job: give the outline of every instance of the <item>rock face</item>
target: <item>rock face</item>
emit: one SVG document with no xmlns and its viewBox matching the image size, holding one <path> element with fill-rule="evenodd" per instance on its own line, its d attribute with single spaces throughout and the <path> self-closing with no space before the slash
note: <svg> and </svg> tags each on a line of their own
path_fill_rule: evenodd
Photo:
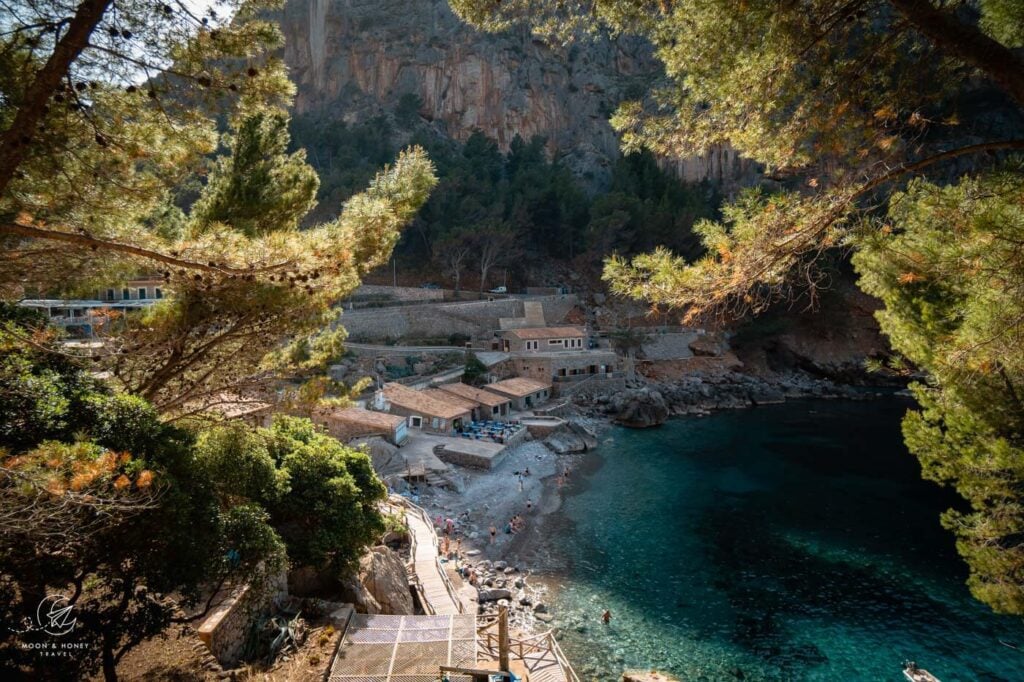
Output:
<svg viewBox="0 0 1024 682">
<path fill-rule="evenodd" d="M 663 424 L 668 418 L 671 413 L 661 392 L 644 387 L 615 395 L 608 407 L 608 413 L 612 414 L 615 422 L 621 425 L 633 428 L 646 428 Z"/>
<path fill-rule="evenodd" d="M 672 381 L 654 381 L 642 388 L 635 388 L 610 397 L 577 396 L 575 400 L 577 405 L 584 408 L 584 414 L 609 416 L 619 424 L 640 428 L 660 424 L 670 416 L 706 414 L 716 410 L 741 408 L 783 402 L 790 399 L 821 398 L 868 399 L 878 394 L 797 372 L 765 378 L 731 371 L 725 373 L 706 376 L 691 376 Z"/>
<path fill-rule="evenodd" d="M 412 615 L 414 607 L 412 597 L 409 589 L 405 566 L 398 554 L 386 546 L 376 546 L 361 557 L 357 574 L 345 583 L 345 598 L 353 603 L 359 613 L 394 615 Z"/>
<path fill-rule="evenodd" d="M 598 443 L 596 436 L 583 426 L 573 422 L 567 422 L 565 426 L 552 433 L 544 440 L 544 444 L 556 454 L 564 454 L 585 452 L 596 447 Z"/>
<path fill-rule="evenodd" d="M 660 68 L 648 44 L 635 38 L 598 38 L 562 48 L 548 46 L 523 29 L 488 35 L 460 22 L 443 0 L 288 0 L 280 19 L 286 39 L 284 58 L 298 87 L 295 109 L 300 113 L 313 112 L 350 123 L 393 111 L 404 96 L 418 96 L 418 114 L 444 136 L 463 141 L 478 129 L 506 150 L 517 134 L 527 141 L 536 134 L 547 138 L 550 151 L 589 183 L 599 186 L 610 178 L 610 162 L 618 156 L 618 141 L 607 119 L 620 101 L 637 97 Z M 699 158 L 667 159 L 662 163 L 685 180 L 731 184 L 758 176 L 755 166 L 724 147 Z"/>
</svg>

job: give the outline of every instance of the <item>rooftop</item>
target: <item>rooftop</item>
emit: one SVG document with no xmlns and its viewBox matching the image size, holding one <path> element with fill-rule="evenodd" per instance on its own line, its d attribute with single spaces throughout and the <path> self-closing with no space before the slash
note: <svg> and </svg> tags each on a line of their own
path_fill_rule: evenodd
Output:
<svg viewBox="0 0 1024 682">
<path fill-rule="evenodd" d="M 273 404 L 254 396 L 247 396 L 231 393 L 223 393 L 214 397 L 208 405 L 208 409 L 217 413 L 229 420 L 263 412 L 272 408 Z"/>
<path fill-rule="evenodd" d="M 400 423 L 404 422 L 404 417 L 387 413 L 368 410 L 354 407 L 325 411 L 322 416 L 326 419 L 331 419 L 347 423 L 363 425 L 385 429 L 390 431 L 397 427 Z"/>
<path fill-rule="evenodd" d="M 495 394 L 485 390 L 462 383 L 455 383 L 439 385 L 439 390 L 454 394 L 474 401 L 480 404 L 490 407 L 498 407 L 509 402 L 509 398 Z"/>
<path fill-rule="evenodd" d="M 472 410 L 479 406 L 479 402 L 472 399 L 435 388 L 429 388 L 420 392 L 430 397 L 434 398 L 442 402 L 445 402 L 461 406 L 468 411 Z"/>
<path fill-rule="evenodd" d="M 485 389 L 499 392 L 517 397 L 524 397 L 545 389 L 550 389 L 552 385 L 550 382 L 544 382 L 527 378 L 520 377 L 509 379 L 486 385 Z"/>
<path fill-rule="evenodd" d="M 448 395 L 438 391 L 433 395 L 412 389 L 397 383 L 387 383 L 383 390 L 384 394 L 390 402 L 403 408 L 417 411 L 435 417 L 451 419 L 466 415 L 470 410 L 462 404 L 456 404 L 454 396 L 449 399 L 439 398 L 437 394 Z"/>
<path fill-rule="evenodd" d="M 506 335 L 515 337 L 524 340 L 532 340 L 562 338 L 573 337 L 581 337 L 586 335 L 585 331 L 582 327 L 568 326 L 561 326 L 559 327 L 541 327 L 514 329 L 506 331 Z"/>
</svg>

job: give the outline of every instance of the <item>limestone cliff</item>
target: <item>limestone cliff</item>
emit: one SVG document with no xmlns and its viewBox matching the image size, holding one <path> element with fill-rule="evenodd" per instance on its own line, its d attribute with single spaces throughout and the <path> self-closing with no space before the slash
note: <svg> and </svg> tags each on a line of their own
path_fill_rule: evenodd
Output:
<svg viewBox="0 0 1024 682">
<path fill-rule="evenodd" d="M 284 58 L 298 87 L 296 110 L 353 122 L 394 110 L 405 95 L 419 97 L 419 116 L 441 135 L 462 141 L 478 129 L 505 149 L 517 134 L 526 139 L 538 134 L 547 138 L 550 151 L 581 176 L 599 185 L 618 153 L 618 140 L 607 119 L 620 101 L 640 94 L 661 71 L 647 44 L 633 38 L 597 38 L 568 47 L 550 46 L 532 37 L 525 29 L 498 34 L 486 34 L 461 23 L 444 0 L 288 0 L 281 18 L 286 39 Z M 700 158 L 666 160 L 665 164 L 687 181 L 711 180 L 728 186 L 756 174 L 753 165 L 724 148 Z"/>
</svg>

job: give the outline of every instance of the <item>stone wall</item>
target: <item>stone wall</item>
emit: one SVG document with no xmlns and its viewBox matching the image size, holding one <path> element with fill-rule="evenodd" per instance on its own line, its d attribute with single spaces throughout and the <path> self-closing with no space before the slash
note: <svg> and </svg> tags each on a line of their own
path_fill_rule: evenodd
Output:
<svg viewBox="0 0 1024 682">
<path fill-rule="evenodd" d="M 340 318 L 340 323 L 349 332 L 349 339 L 355 342 L 369 342 L 390 339 L 446 339 L 454 333 L 466 334 L 474 338 L 490 339 L 494 331 L 499 329 L 499 318 L 520 317 L 524 315 L 524 304 L 522 300 L 510 298 L 491 301 L 480 301 L 415 305 L 367 310 L 344 311 Z M 558 323 L 576 304 L 576 297 L 571 295 L 540 298 L 548 324 Z"/>
<path fill-rule="evenodd" d="M 200 639 L 223 666 L 232 666 L 238 661 L 252 625 L 268 610 L 275 599 L 282 598 L 287 595 L 287 582 L 286 577 L 284 573 L 270 578 L 265 586 L 255 589 L 248 584 L 225 588 L 223 598 L 200 625 L 198 632 Z"/>
<path fill-rule="evenodd" d="M 642 357 L 649 360 L 666 360 L 685 359 L 694 356 L 689 344 L 701 336 L 694 330 L 693 332 L 677 333 L 653 334 L 643 344 Z"/>
<path fill-rule="evenodd" d="M 370 299 L 390 300 L 398 302 L 427 301 L 442 301 L 445 297 L 445 290 L 416 287 L 402 287 L 362 284 L 355 291 L 350 298 L 355 301 Z"/>
</svg>

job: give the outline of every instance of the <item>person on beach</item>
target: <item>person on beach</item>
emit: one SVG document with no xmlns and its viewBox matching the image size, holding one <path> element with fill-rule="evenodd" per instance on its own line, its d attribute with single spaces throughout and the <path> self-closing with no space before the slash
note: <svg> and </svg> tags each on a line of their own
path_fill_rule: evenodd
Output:
<svg viewBox="0 0 1024 682">
<path fill-rule="evenodd" d="M 610 611 L 606 609 L 602 615 L 602 620 L 605 625 L 609 625 L 612 617 Z"/>
<path fill-rule="evenodd" d="M 520 473 L 518 480 L 519 489 L 519 493 L 524 491 L 524 484 L 523 477 Z"/>
<path fill-rule="evenodd" d="M 496 533 L 497 531 L 494 525 L 491 525 L 489 529 L 490 535 L 490 544 L 494 544 L 496 540 Z"/>
<path fill-rule="evenodd" d="M 442 553 L 445 557 L 449 556 L 450 542 L 450 537 L 446 536 L 445 537 L 443 542 Z"/>
<path fill-rule="evenodd" d="M 453 534 L 454 528 L 454 520 L 450 518 L 446 518 L 446 523 L 445 534 L 449 535 Z"/>
<path fill-rule="evenodd" d="M 512 534 L 515 532 L 515 528 L 514 519 L 509 521 L 506 525 L 504 530 L 506 534 Z"/>
<path fill-rule="evenodd" d="M 533 502 L 532 504 L 532 499 L 528 499 L 526 503 L 527 511 L 529 514 L 532 510 Z"/>
</svg>

